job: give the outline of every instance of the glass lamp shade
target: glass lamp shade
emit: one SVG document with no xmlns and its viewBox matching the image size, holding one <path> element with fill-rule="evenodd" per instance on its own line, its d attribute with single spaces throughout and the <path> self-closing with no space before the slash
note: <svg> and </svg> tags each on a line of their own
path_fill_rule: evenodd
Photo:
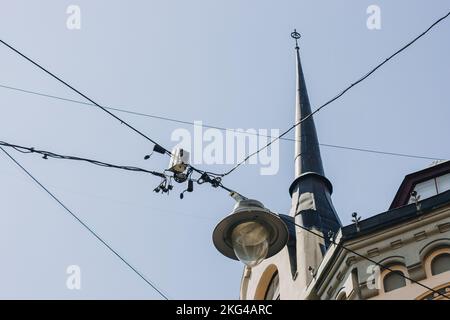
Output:
<svg viewBox="0 0 450 320">
<path fill-rule="evenodd" d="M 231 236 L 232 245 L 237 258 L 242 262 L 249 267 L 254 267 L 263 261 L 266 257 L 268 253 L 269 243 L 268 239 L 269 235 L 268 229 L 258 222 L 251 221 L 249 222 L 245 222 L 238 225 L 233 229 Z"/>
<path fill-rule="evenodd" d="M 218 223 L 213 232 L 213 242 L 218 251 L 227 257 L 236 260 L 240 260 L 249 267 L 256 266 L 264 260 L 271 257 L 281 251 L 287 243 L 288 239 L 288 229 L 284 222 L 276 215 L 264 207 L 262 203 L 256 200 L 248 199 L 242 199 L 237 202 L 231 214 Z"/>
</svg>

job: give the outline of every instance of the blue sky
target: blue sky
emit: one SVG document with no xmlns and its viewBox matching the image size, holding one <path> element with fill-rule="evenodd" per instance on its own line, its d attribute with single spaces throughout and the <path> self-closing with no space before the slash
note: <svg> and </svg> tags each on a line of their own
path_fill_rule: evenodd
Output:
<svg viewBox="0 0 450 320">
<path fill-rule="evenodd" d="M 116 1 L 1 1 L 0 22 L 1 38 L 15 46 L 103 105 L 230 128 L 285 129 L 294 122 L 295 82 L 295 56 L 290 32 L 295 28 L 303 35 L 300 44 L 304 71 L 313 108 L 326 101 L 414 37 L 449 10 L 448 1 L 255 1 Z M 180 201 L 178 191 L 168 196 L 151 192 L 159 181 L 151 176 L 96 167 L 81 163 L 52 160 L 11 152 L 16 158 L 132 264 L 172 298 L 185 299 L 238 298 L 242 264 L 223 257 L 213 246 L 211 236 L 214 226 L 232 209 L 233 200 L 224 192 L 203 185 Z M 2 202 L 0 213 L 0 298 L 54 298 L 65 299 L 92 298 L 155 299 L 160 297 L 62 209 L 4 156 L 0 156 L 0 191 Z M 448 78 L 450 70 L 449 21 L 445 22 L 345 96 L 317 114 L 315 121 L 321 143 L 413 154 L 448 159 L 450 155 L 446 142 L 450 136 Z M 168 158 L 157 155 L 144 162 L 143 156 L 151 151 L 152 145 L 97 109 L 0 88 L 1 109 L 0 140 L 53 151 L 153 169 L 167 167 Z M 334 185 L 333 201 L 343 223 L 349 224 L 353 210 L 364 218 L 387 210 L 404 175 L 430 165 L 431 161 L 321 147 L 326 175 Z M 224 183 L 249 197 L 258 199 L 275 212 L 288 213 L 290 202 L 288 188 L 293 178 L 293 142 L 281 141 L 280 146 L 280 172 L 273 176 L 261 176 L 257 165 L 245 166 L 226 178 Z M 0 47 L 0 84 L 75 99 L 79 97 L 4 47 Z M 119 115 L 168 148 L 172 148 L 171 133 L 183 125 L 125 114 Z M 73 264 L 81 266 L 82 290 L 67 290 L 66 285 L 66 267 Z M 366 8 L 373 3 L 381 8 L 382 30 L 368 30 Z M 81 30 L 68 30 L 66 8 L 74 4 L 81 6 Z M 204 169 L 223 171 L 230 166 L 214 165 Z"/>
</svg>

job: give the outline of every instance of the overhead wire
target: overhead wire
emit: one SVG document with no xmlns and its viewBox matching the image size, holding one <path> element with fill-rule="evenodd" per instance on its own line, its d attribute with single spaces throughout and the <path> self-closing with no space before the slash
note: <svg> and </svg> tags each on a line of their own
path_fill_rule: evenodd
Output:
<svg viewBox="0 0 450 320">
<path fill-rule="evenodd" d="M 315 110 L 304 117 L 281 134 L 273 139 L 264 146 L 263 147 L 248 155 L 229 170 L 223 173 L 216 173 L 214 172 L 201 170 L 191 165 L 190 167 L 194 169 L 197 172 L 203 172 L 218 177 L 225 177 L 233 172 L 251 158 L 270 146 L 276 141 L 282 138 L 299 125 L 327 106 L 341 97 L 355 86 L 362 82 L 393 58 L 405 50 L 425 35 L 432 29 L 450 15 L 450 11 L 447 14 L 437 20 L 423 32 L 376 66 L 355 82 L 351 84 L 334 97 L 323 104 Z M 93 100 L 41 65 L 33 60 L 17 49 L 0 38 L 0 43 L 4 45 L 34 65 L 78 94 L 96 106 L 128 127 L 154 144 L 156 149 L 159 149 L 163 153 L 170 155 L 172 153 L 143 133 L 117 116 L 113 113 Z"/>
<path fill-rule="evenodd" d="M 166 295 L 132 266 L 94 231 L 67 207 L 52 193 L 44 186 L 37 179 L 6 151 L 2 147 L 10 147 L 22 153 L 36 153 L 51 156 L 57 159 L 66 159 L 86 161 L 86 159 L 82 158 L 68 156 L 64 156 L 46 151 L 38 150 L 31 148 L 11 144 L 0 141 L 0 149 L 26 173 L 31 178 L 59 204 L 100 241 L 111 251 L 118 257 L 147 283 L 153 287 L 158 293 L 166 299 L 168 299 Z M 313 231 L 288 219 L 287 222 L 291 223 L 300 228 L 314 235 L 326 240 L 335 245 L 349 252 L 378 266 L 382 269 L 392 272 L 396 272 L 396 271 L 347 247 L 340 243 L 335 242 L 334 239 L 327 238 L 321 234 Z M 449 297 L 409 277 L 399 273 L 404 278 L 446 298 L 450 298 Z M 217 186 L 231 193 L 235 193 L 235 191 L 225 186 L 219 181 Z M 140 170 L 130 170 L 133 171 L 141 171 L 146 172 L 146 169 Z M 93 162 L 89 161 L 87 162 L 91 163 Z"/>
<path fill-rule="evenodd" d="M 168 175 L 166 172 L 171 170 L 164 170 L 164 172 L 159 172 L 145 169 L 140 167 L 119 165 L 109 163 L 97 160 L 75 156 L 65 155 L 44 150 L 37 149 L 33 147 L 27 147 L 2 141 L 0 141 L 0 147 L 7 147 L 21 153 L 30 154 L 37 154 L 42 155 L 42 158 L 46 160 L 50 158 L 53 159 L 79 161 L 84 162 L 98 166 L 123 170 L 128 171 L 145 173 L 162 178 L 162 181 L 159 186 L 160 190 L 163 186 L 164 193 L 168 193 L 173 187 L 171 184 L 172 179 L 180 183 L 190 180 L 200 185 L 206 183 L 211 184 L 212 187 L 224 189 L 229 192 L 233 191 L 222 184 L 221 178 L 217 177 L 210 177 L 207 173 L 193 169 L 188 171 L 184 179 L 177 181 L 176 173 L 171 172 L 175 175 Z M 192 177 L 192 171 L 195 171 L 201 175 L 198 179 Z M 154 191 L 159 188 L 157 187 Z"/>
<path fill-rule="evenodd" d="M 0 145 L 0 150 L 12 161 L 21 169 L 42 189 L 55 201 L 69 214 L 88 231 L 117 257 L 137 275 L 148 285 L 156 291 L 160 296 L 166 300 L 169 300 L 168 296 L 151 281 L 140 272 L 133 266 L 120 254 L 113 248 L 96 232 L 81 219 L 47 188 L 29 171 L 23 166 L 12 156 L 2 147 Z"/>
<path fill-rule="evenodd" d="M 238 163 L 231 169 L 223 173 L 215 173 L 201 170 L 191 166 L 194 171 L 213 175 L 217 177 L 224 177 L 232 173 L 249 159 L 263 150 L 267 148 L 276 141 L 282 138 L 299 125 L 310 118 L 315 114 L 341 97 L 354 87 L 362 82 L 369 77 L 390 60 L 405 50 L 425 35 L 438 24 L 449 16 L 450 12 L 436 21 L 423 32 L 383 61 L 355 82 L 351 84 L 335 96 L 304 117 L 281 134 L 261 148 L 245 157 L 242 161 Z M 66 86 L 126 126 L 162 149 L 165 154 L 172 155 L 169 151 L 161 146 L 155 141 L 105 108 L 36 62 L 9 44 L 0 39 L 1 43 L 40 69 Z M 118 257 L 151 286 L 164 298 L 169 299 L 162 292 L 133 267 L 69 209 L 22 166 L 1 147 L 0 148 L 3 152 L 23 170 L 42 188 L 69 213 Z M 375 264 L 381 268 L 393 272 L 395 271 L 371 259 L 360 254 L 355 251 L 333 241 L 334 244 L 350 252 Z M 449 297 L 419 282 L 404 275 L 401 275 L 406 279 L 419 285 L 434 293 L 449 299 Z M 293 222 L 297 226 L 324 239 L 326 237 Z M 14 146 L 13 148 L 22 152 L 31 152 L 31 150 L 24 150 L 18 146 Z M 220 180 L 216 180 L 219 182 L 218 186 L 222 187 Z M 81 159 L 84 161 L 88 161 L 90 159 Z M 99 165 L 105 164 L 101 162 Z"/>
<path fill-rule="evenodd" d="M 6 142 L 0 140 L 0 146 L 8 147 L 12 148 L 17 151 L 23 153 L 31 153 L 38 154 L 42 155 L 44 159 L 52 158 L 57 159 L 69 160 L 86 162 L 94 165 L 130 171 L 147 173 L 156 176 L 164 178 L 165 174 L 156 171 L 148 170 L 143 168 L 132 166 L 127 166 L 117 165 L 97 160 L 73 156 L 58 154 L 53 152 L 42 150 L 36 149 L 32 147 L 27 147 Z"/>
<path fill-rule="evenodd" d="M 237 134 L 254 135 L 258 137 L 263 137 L 272 139 L 276 136 L 267 135 L 250 131 L 242 132 L 237 130 L 219 126 L 202 123 L 201 125 L 194 121 L 190 121 L 167 117 L 146 113 L 129 110 L 121 108 L 111 107 L 105 107 L 106 109 L 123 113 L 166 121 L 176 123 L 215 129 L 223 131 L 233 132 Z M 402 157 L 411 158 L 430 160 L 442 160 L 445 158 L 410 154 L 406 153 L 392 152 L 367 148 L 346 146 L 342 145 L 322 143 L 319 143 L 320 146 L 331 148 L 377 154 Z M 87 102 L 80 101 L 35 91 L 28 90 L 21 88 L 0 84 L 0 88 L 12 90 L 20 92 L 49 98 L 79 104 L 90 106 L 95 106 L 94 104 Z M 296 142 L 297 139 L 286 137 L 281 137 L 279 140 Z"/>
<path fill-rule="evenodd" d="M 345 250 L 357 256 L 362 259 L 366 260 L 381 268 L 382 270 L 386 270 L 390 272 L 397 274 L 413 283 L 414 283 L 428 290 L 433 293 L 443 297 L 450 300 L 450 297 L 424 284 L 419 281 L 415 280 L 401 272 L 400 272 L 382 264 L 372 259 L 361 254 L 354 250 L 349 248 L 341 243 L 336 242 L 332 237 L 331 239 L 326 237 L 320 233 L 314 231 L 293 221 L 287 219 L 283 219 L 284 222 L 288 222 L 298 227 L 303 230 L 308 232 L 331 243 L 336 246 Z"/>
<path fill-rule="evenodd" d="M 73 91 L 93 104 L 112 117 L 119 121 L 119 122 L 138 134 L 154 144 L 161 152 L 166 154 L 171 155 L 171 152 L 166 149 L 154 140 L 130 124 L 113 113 L 103 106 L 99 104 L 77 89 L 38 63 L 11 45 L 4 41 L 5 40 L 0 39 L 0 43 L 7 47 L 46 73 Z"/>
<path fill-rule="evenodd" d="M 229 175 L 242 165 L 252 157 L 258 154 L 263 150 L 269 147 L 273 143 L 286 135 L 295 128 L 310 118 L 315 114 L 341 97 L 354 87 L 365 80 L 393 58 L 405 50 L 425 35 L 437 25 L 444 20 L 450 16 L 450 12 L 449 12 L 443 16 L 430 25 L 428 28 L 405 45 L 387 58 L 356 81 L 351 84 L 331 99 L 326 102 L 309 114 L 305 116 L 299 121 L 286 130 L 280 135 L 272 140 L 264 146 L 252 153 L 247 156 L 233 167 L 229 170 L 223 173 L 212 173 L 212 174 L 223 177 Z"/>
</svg>

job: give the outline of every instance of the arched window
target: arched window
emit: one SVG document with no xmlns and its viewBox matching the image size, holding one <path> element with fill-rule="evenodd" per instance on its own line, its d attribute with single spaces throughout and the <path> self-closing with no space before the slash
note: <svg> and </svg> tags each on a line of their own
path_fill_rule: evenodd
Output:
<svg viewBox="0 0 450 320">
<path fill-rule="evenodd" d="M 389 292 L 406 286 L 406 280 L 402 271 L 398 270 L 395 270 L 390 272 L 384 276 L 383 281 L 384 292 Z"/>
<path fill-rule="evenodd" d="M 450 270 L 450 254 L 448 253 L 445 253 L 435 256 L 431 262 L 431 274 L 434 275 L 440 274 Z"/>
<path fill-rule="evenodd" d="M 347 300 L 347 296 L 345 291 L 343 291 L 339 293 L 336 299 L 337 300 Z"/>
<path fill-rule="evenodd" d="M 446 242 L 443 246 L 442 242 L 439 247 L 433 246 L 435 247 L 428 248 L 422 257 L 424 264 L 427 277 L 432 277 L 441 274 L 445 272 L 450 271 L 450 248 Z"/>
<path fill-rule="evenodd" d="M 279 279 L 279 275 L 277 270 L 273 275 L 268 286 L 265 296 L 264 300 L 280 300 L 280 296 Z"/>
</svg>

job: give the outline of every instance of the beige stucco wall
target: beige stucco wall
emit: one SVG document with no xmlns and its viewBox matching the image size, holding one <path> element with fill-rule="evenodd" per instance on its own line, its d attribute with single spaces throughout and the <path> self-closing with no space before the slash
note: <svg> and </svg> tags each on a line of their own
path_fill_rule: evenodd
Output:
<svg viewBox="0 0 450 320">
<path fill-rule="evenodd" d="M 313 266 L 316 271 L 322 258 L 319 245 L 323 243 L 323 239 L 297 227 L 296 232 L 297 273 L 292 276 L 288 250 L 286 247 L 274 256 L 265 260 L 259 265 L 253 268 L 250 272 L 245 270 L 243 276 L 241 284 L 241 299 L 249 300 L 256 299 L 264 299 L 265 293 L 268 285 L 273 275 L 277 270 L 279 274 L 280 290 L 280 299 L 290 299 L 301 300 L 306 299 L 307 292 L 306 289 L 312 279 L 312 275 L 308 270 L 308 266 Z M 320 232 L 314 229 L 314 232 L 318 233 Z"/>
</svg>

